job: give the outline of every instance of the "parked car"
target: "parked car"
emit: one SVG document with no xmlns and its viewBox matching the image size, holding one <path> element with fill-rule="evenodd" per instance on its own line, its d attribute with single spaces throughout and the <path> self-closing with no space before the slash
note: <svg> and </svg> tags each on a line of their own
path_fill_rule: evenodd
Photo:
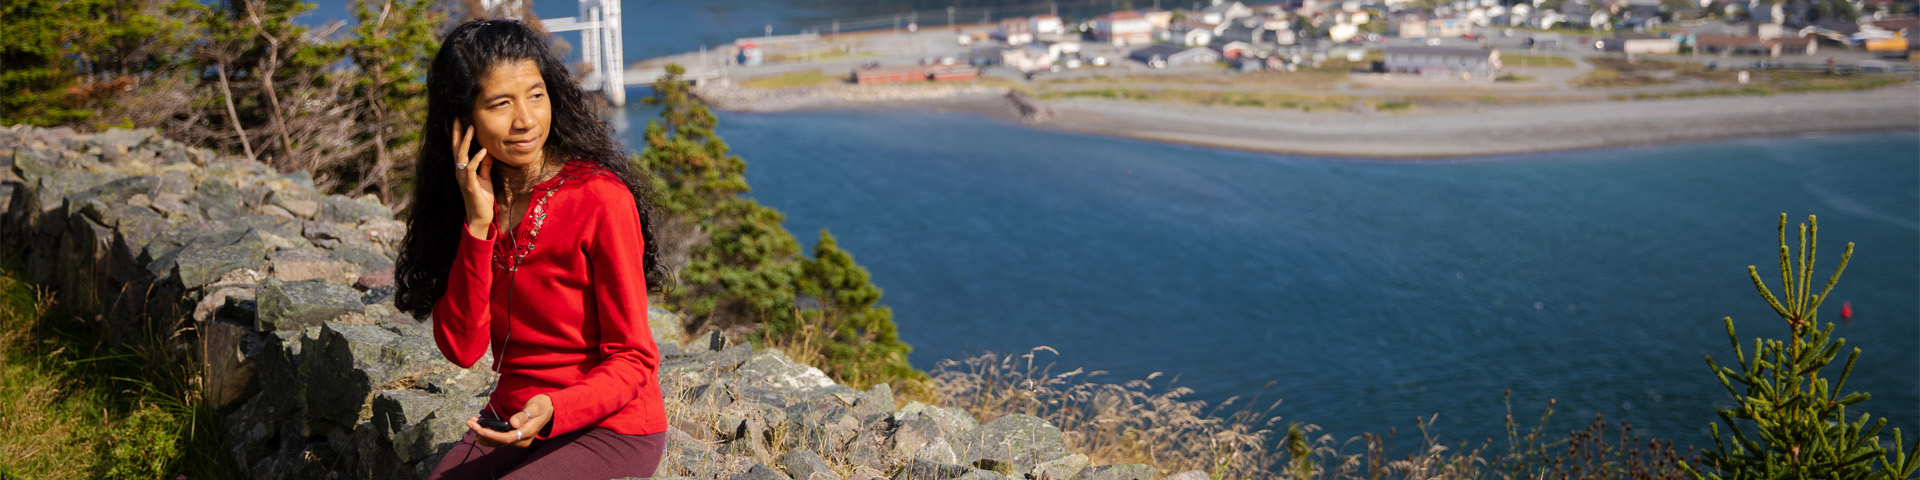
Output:
<svg viewBox="0 0 1920 480">
<path fill-rule="evenodd" d="M 1443 43 L 1440 38 L 1428 38 L 1425 43 L 1430 46 L 1439 46 Z"/>
<path fill-rule="evenodd" d="M 1467 33 L 1460 36 L 1462 39 L 1472 41 L 1478 41 L 1483 37 L 1479 34 L 1475 33 Z"/>
</svg>

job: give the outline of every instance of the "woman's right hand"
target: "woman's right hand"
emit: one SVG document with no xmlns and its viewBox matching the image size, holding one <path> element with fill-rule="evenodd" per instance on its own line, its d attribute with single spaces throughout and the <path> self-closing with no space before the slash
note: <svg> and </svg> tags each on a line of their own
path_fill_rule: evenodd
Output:
<svg viewBox="0 0 1920 480">
<path fill-rule="evenodd" d="M 464 125 L 456 118 L 453 127 L 453 151 L 456 160 L 455 175 L 464 200 L 467 228 L 474 237 L 484 239 L 490 237 L 489 232 L 496 208 L 491 171 L 492 162 L 487 159 L 487 151 L 483 148 L 477 153 L 469 151 L 474 133 L 471 125 Z M 465 162 L 464 169 L 459 164 Z"/>
</svg>

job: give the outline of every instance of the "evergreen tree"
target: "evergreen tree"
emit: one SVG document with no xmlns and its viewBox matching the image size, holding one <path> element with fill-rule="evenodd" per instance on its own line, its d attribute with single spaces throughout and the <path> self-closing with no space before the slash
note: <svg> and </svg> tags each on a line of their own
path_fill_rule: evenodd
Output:
<svg viewBox="0 0 1920 480">
<path fill-rule="evenodd" d="M 811 260 L 803 255 L 797 239 L 782 226 L 783 215 L 743 196 L 750 190 L 744 176 L 746 165 L 715 133 L 716 119 L 679 78 L 685 70 L 675 64 L 666 66 L 667 74 L 654 84 L 654 94 L 642 101 L 662 108 L 661 118 L 647 125 L 645 150 L 633 158 L 650 174 L 662 218 L 656 218 L 656 244 L 678 280 L 664 293 L 666 302 L 677 305 L 689 317 L 691 330 L 718 330 L 733 333 L 758 332 L 757 339 L 773 344 L 790 345 L 825 334 L 805 348 L 817 348 L 828 372 L 846 382 L 858 385 L 924 377 L 907 363 L 908 346 L 898 340 L 890 309 L 878 305 L 882 291 L 871 284 L 869 274 L 824 231 Z"/>
<path fill-rule="evenodd" d="M 846 377 L 875 380 L 912 377 L 916 375 L 906 360 L 912 348 L 898 339 L 890 308 L 878 304 L 883 291 L 871 282 L 869 271 L 855 262 L 851 254 L 839 248 L 836 239 L 824 228 L 813 251 L 813 259 L 804 262 L 798 284 L 800 293 L 821 303 L 817 321 L 829 335 L 822 353 L 827 362 Z M 784 334 L 800 325 L 769 325 L 769 334 Z"/>
<path fill-rule="evenodd" d="M 44 126 L 81 123 L 94 118 L 96 109 L 120 93 L 138 86 L 144 73 L 176 67 L 185 62 L 185 48 L 192 39 L 185 20 L 201 7 L 192 1 L 20 0 L 0 4 L 0 69 L 0 125 L 23 123 Z"/>
<path fill-rule="evenodd" d="M 1796 259 L 1787 246 L 1786 214 L 1779 219 L 1780 264 L 1783 295 L 1776 297 L 1751 265 L 1748 272 L 1758 291 L 1790 329 L 1790 338 L 1783 340 L 1756 339 L 1752 358 L 1742 349 L 1730 316 L 1724 320 L 1728 336 L 1736 351 L 1739 369 L 1720 365 L 1710 355 L 1706 361 L 1724 387 L 1736 400 L 1736 406 L 1720 409 L 1718 414 L 1732 438 L 1723 437 L 1720 424 L 1709 424 L 1718 449 L 1707 451 L 1699 464 L 1682 463 L 1695 478 L 1734 479 L 1877 479 L 1894 480 L 1912 478 L 1920 462 L 1920 443 L 1905 453 L 1899 429 L 1893 429 L 1891 442 L 1884 444 L 1879 435 L 1887 421 L 1883 418 L 1869 424 L 1870 415 L 1864 414 L 1849 422 L 1847 408 L 1870 399 L 1866 392 L 1840 394 L 1861 350 L 1854 349 L 1833 383 L 1819 374 L 1840 352 L 1846 341 L 1832 336 L 1833 323 L 1818 329 L 1817 308 L 1831 292 L 1850 259 L 1854 245 L 1849 243 L 1834 274 L 1819 294 L 1812 293 L 1818 221 L 1813 217 L 1799 227 L 1800 252 Z"/>
<path fill-rule="evenodd" d="M 436 30 L 445 18 L 428 0 L 355 0 L 351 8 L 357 24 L 343 46 L 358 70 L 354 83 L 354 95 L 362 106 L 358 115 L 359 121 L 366 129 L 361 139 L 370 147 L 371 162 L 357 162 L 355 171 L 341 172 L 354 178 L 357 184 L 349 187 L 357 191 L 376 193 L 385 201 L 394 201 L 396 186 L 403 189 L 401 175 L 410 170 L 425 119 L 426 104 L 424 68 L 438 49 Z"/>
</svg>

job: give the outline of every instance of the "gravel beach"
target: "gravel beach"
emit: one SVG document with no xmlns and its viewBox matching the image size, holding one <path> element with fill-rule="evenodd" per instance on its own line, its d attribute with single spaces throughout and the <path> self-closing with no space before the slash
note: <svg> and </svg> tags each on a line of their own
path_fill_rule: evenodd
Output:
<svg viewBox="0 0 1920 480">
<path fill-rule="evenodd" d="M 1031 125 L 1040 128 L 1247 151 L 1349 157 L 1418 159 L 1510 154 L 1702 141 L 1749 137 L 1920 129 L 1920 84 L 1911 83 L 1869 91 L 1626 101 L 1618 100 L 1422 109 L 1409 112 L 1303 111 L 1080 98 L 1049 102 L 1052 118 Z M 906 108 L 975 114 L 1013 123 L 1023 121 L 1000 89 L 956 86 L 949 88 L 893 88 L 833 87 L 811 92 L 769 93 L 737 88 L 707 91 L 704 96 L 724 110 L 749 111 L 837 110 Z M 748 101 L 755 98 L 778 97 L 778 101 Z"/>
</svg>

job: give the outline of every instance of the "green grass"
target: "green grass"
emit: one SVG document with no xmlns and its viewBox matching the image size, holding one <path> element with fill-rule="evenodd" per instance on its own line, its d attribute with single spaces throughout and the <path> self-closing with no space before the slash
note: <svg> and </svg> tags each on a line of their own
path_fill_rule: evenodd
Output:
<svg viewBox="0 0 1920 480">
<path fill-rule="evenodd" d="M 840 59 L 858 58 L 881 57 L 878 53 L 864 51 L 858 52 L 849 52 L 837 50 L 826 50 L 807 53 L 779 53 L 767 55 L 765 60 L 769 63 L 778 63 L 808 61 L 822 61 Z"/>
<path fill-rule="evenodd" d="M 27 284 L 12 273 L 14 263 L 0 262 L 0 428 L 8 437 L 0 443 L 0 479 L 170 478 L 181 473 L 195 479 L 237 477 L 220 438 L 218 418 L 201 408 L 187 368 L 164 360 L 165 348 L 106 346 L 76 321 L 56 321 L 63 317 L 50 292 Z"/>
<path fill-rule="evenodd" d="M 1500 62 L 1507 68 L 1573 68 L 1578 65 L 1572 60 L 1561 56 L 1549 55 L 1503 54 Z"/>
<path fill-rule="evenodd" d="M 837 82 L 842 80 L 818 70 L 805 71 L 789 73 L 775 76 L 763 77 L 743 81 L 739 84 L 744 87 L 755 88 L 785 88 L 818 86 Z"/>
<path fill-rule="evenodd" d="M 1728 86 L 1671 92 L 1647 93 L 1614 96 L 1615 100 L 1646 100 L 1741 96 L 1764 96 L 1797 93 L 1863 91 L 1905 84 L 1910 81 L 1904 76 L 1880 74 L 1840 75 L 1812 72 L 1753 72 L 1747 85 L 1738 85 L 1735 71 L 1715 71 L 1711 72 L 1693 70 L 1682 73 L 1686 76 L 1718 83 L 1726 83 Z"/>
</svg>

